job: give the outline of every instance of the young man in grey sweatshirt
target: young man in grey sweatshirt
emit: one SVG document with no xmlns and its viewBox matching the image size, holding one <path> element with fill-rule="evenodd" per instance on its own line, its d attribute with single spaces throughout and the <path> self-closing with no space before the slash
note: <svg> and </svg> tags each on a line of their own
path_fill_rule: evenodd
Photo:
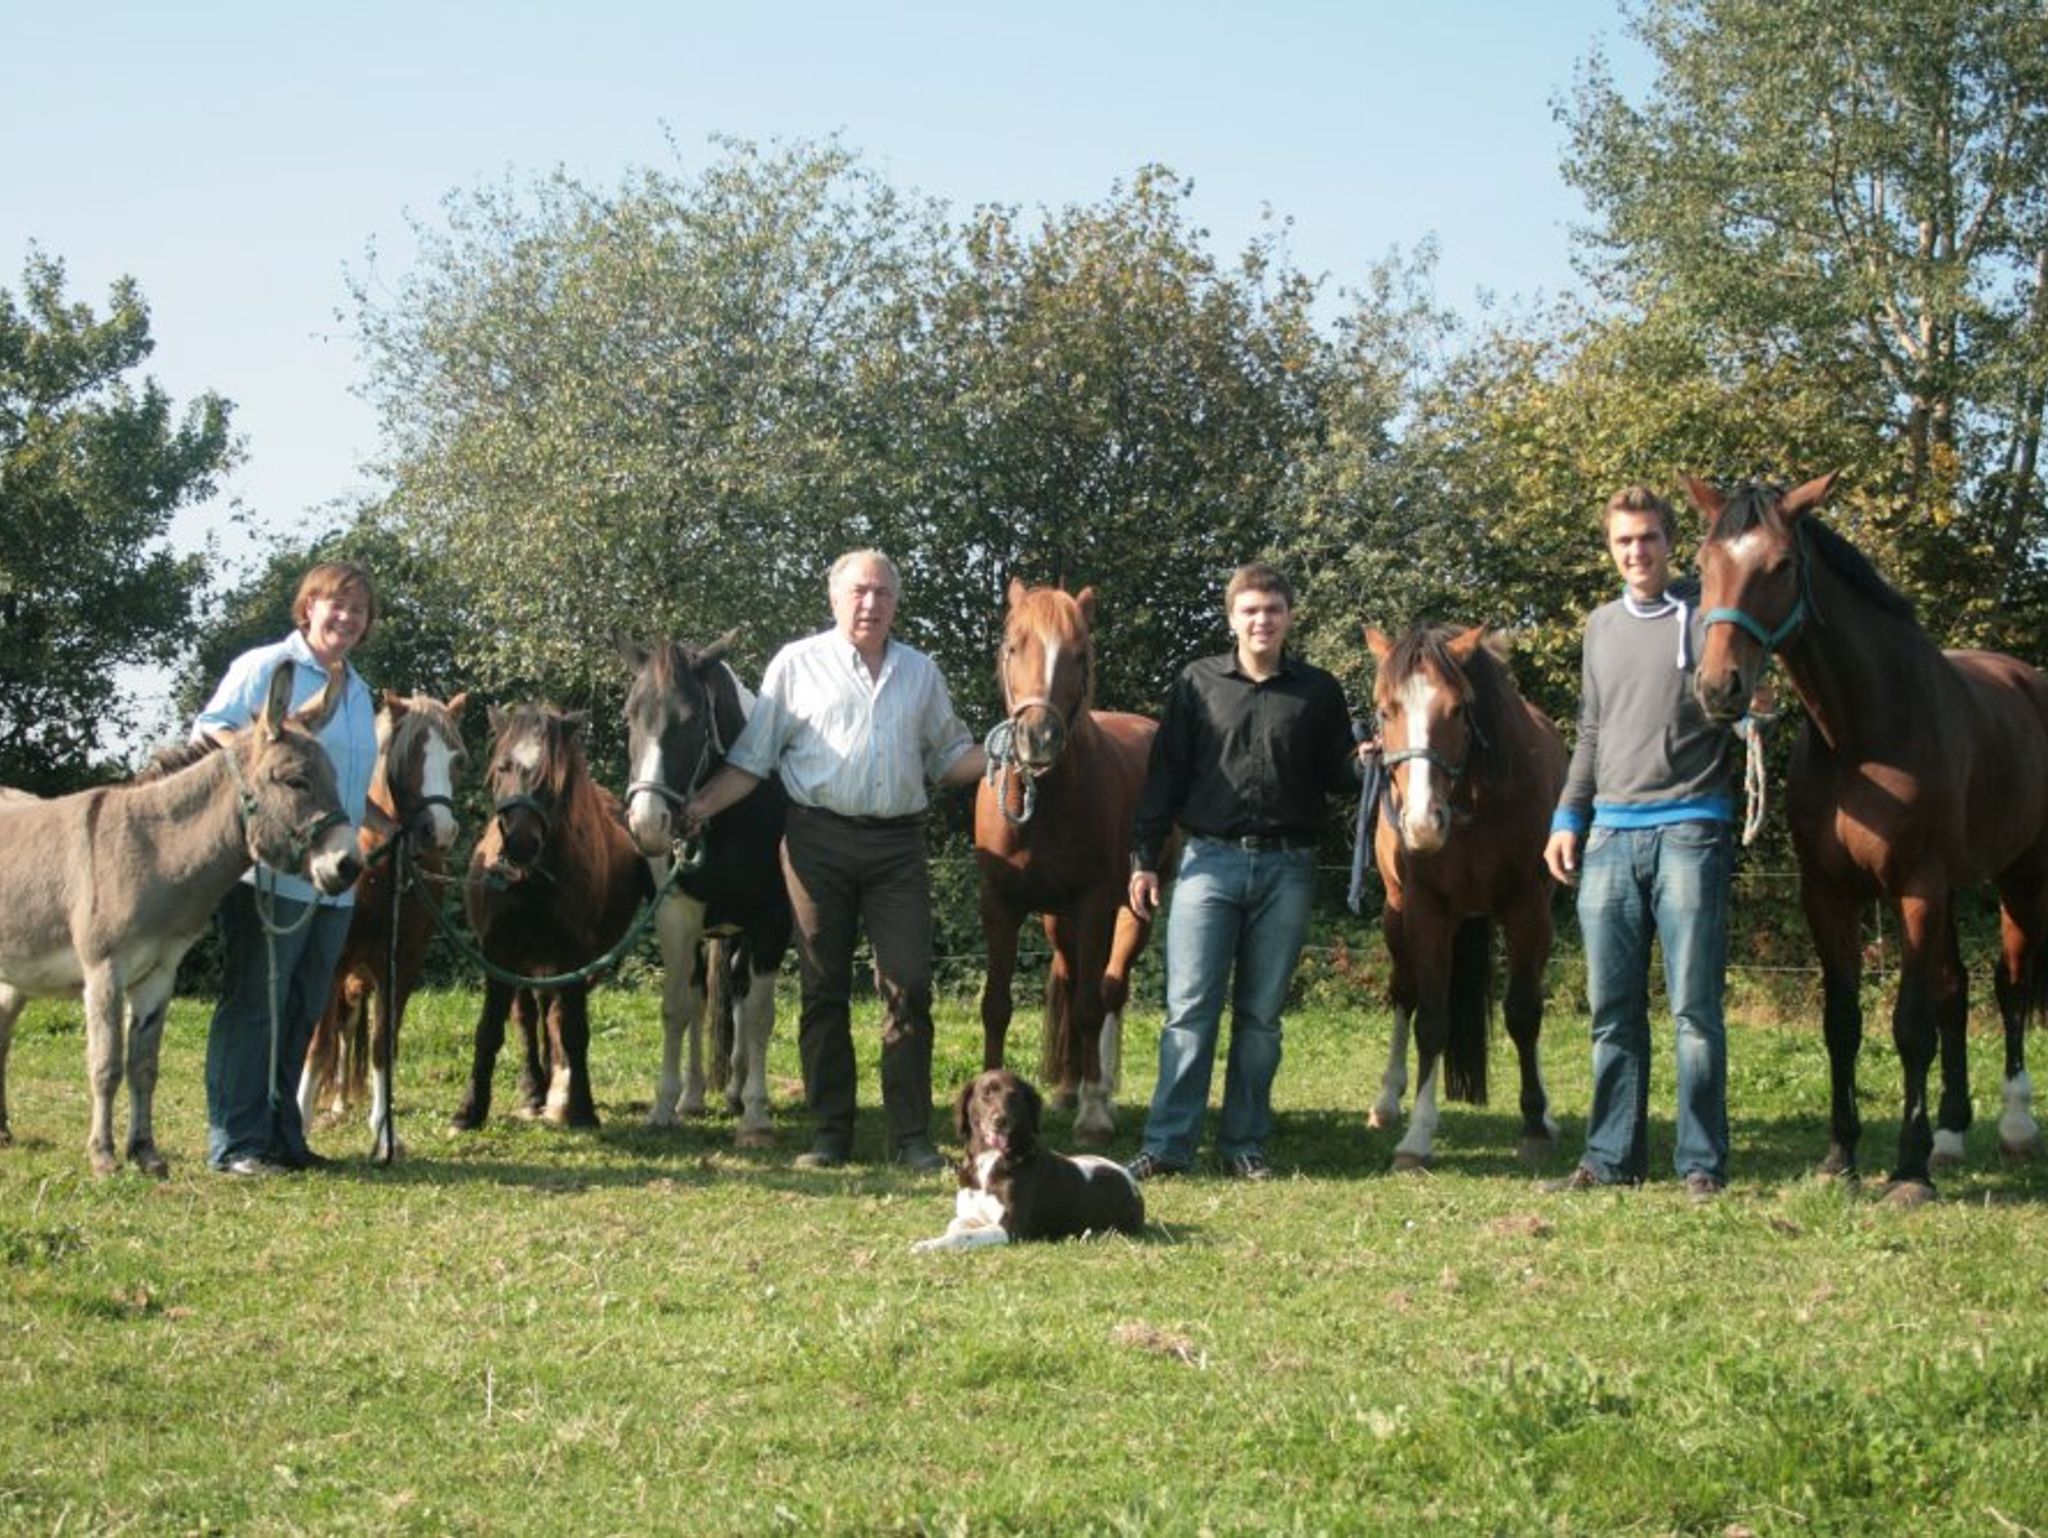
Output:
<svg viewBox="0 0 2048 1538">
<path fill-rule="evenodd" d="M 1611 498 L 1602 517 L 1608 549 L 1625 584 L 1624 596 L 1592 612 L 1585 627 L 1578 738 L 1544 856 L 1557 880 L 1577 888 L 1592 1024 L 1594 1086 L 1585 1151 L 1572 1175 L 1550 1184 L 1561 1191 L 1640 1182 L 1647 1176 L 1648 978 L 1652 937 L 1662 943 L 1667 993 L 1676 1026 L 1677 1119 L 1675 1170 L 1695 1200 L 1718 1195 L 1727 1177 L 1726 1044 L 1723 1011 L 1734 808 L 1731 731 L 1707 721 L 1692 687 L 1704 631 L 1693 587 L 1669 581 L 1674 525 L 1671 505 L 1643 487 L 1629 487 Z"/>
</svg>

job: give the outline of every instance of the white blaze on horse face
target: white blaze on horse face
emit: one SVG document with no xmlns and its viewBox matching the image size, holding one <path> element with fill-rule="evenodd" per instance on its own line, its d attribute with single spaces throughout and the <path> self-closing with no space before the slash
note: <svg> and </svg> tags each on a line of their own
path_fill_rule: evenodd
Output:
<svg viewBox="0 0 2048 1538">
<path fill-rule="evenodd" d="M 642 853 L 654 853 L 666 850 L 670 834 L 671 814 L 666 800 L 648 789 L 635 789 L 630 796 L 627 809 L 628 830 Z M 634 764 L 631 779 L 636 782 L 660 783 L 662 778 L 662 761 L 659 737 L 651 737 Z"/>
<path fill-rule="evenodd" d="M 436 732 L 428 732 L 423 753 L 420 791 L 423 797 L 452 798 L 454 774 L 454 748 Z M 436 803 L 428 807 L 428 842 L 434 849 L 445 850 L 453 846 L 459 830 L 459 824 L 450 806 Z"/>
<path fill-rule="evenodd" d="M 1441 846 L 1448 820 L 1439 804 L 1439 792 L 1435 784 L 1434 765 L 1425 757 L 1406 761 L 1407 777 L 1406 791 L 1401 810 L 1403 838 L 1411 849 L 1427 852 Z M 1439 690 L 1434 680 L 1419 672 L 1405 680 L 1401 692 L 1401 706 L 1406 726 L 1408 747 L 1418 749 L 1429 747 L 1429 723 Z"/>
</svg>

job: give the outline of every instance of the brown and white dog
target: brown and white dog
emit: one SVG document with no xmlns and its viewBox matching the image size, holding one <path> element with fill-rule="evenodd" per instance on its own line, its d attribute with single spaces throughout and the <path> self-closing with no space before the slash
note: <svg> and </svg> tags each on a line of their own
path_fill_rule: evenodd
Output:
<svg viewBox="0 0 2048 1538">
<path fill-rule="evenodd" d="M 983 1071 L 960 1090 L 956 1104 L 956 1125 L 967 1154 L 959 1166 L 956 1214 L 943 1235 L 916 1243 L 914 1251 L 961 1250 L 1025 1240 L 1065 1238 L 1113 1229 L 1136 1234 L 1144 1226 L 1144 1203 L 1139 1188 L 1119 1163 L 1096 1156 L 1065 1157 L 1040 1145 L 1042 1099 L 1035 1087 L 1006 1069 Z"/>
</svg>

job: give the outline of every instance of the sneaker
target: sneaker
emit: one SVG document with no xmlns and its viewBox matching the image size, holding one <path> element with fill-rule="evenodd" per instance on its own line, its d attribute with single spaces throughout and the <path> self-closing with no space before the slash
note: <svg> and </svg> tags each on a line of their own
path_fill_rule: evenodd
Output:
<svg viewBox="0 0 2048 1538">
<path fill-rule="evenodd" d="M 920 1174 L 937 1172 L 948 1168 L 948 1162 L 927 1138 L 915 1137 L 906 1140 L 898 1145 L 892 1157 L 892 1163 Z"/>
<path fill-rule="evenodd" d="M 1224 1162 L 1225 1169 L 1233 1177 L 1249 1181 L 1264 1181 L 1271 1177 L 1271 1167 L 1263 1154 L 1256 1151 L 1246 1151 L 1227 1156 Z"/>
<path fill-rule="evenodd" d="M 1703 1203 L 1711 1201 L 1721 1195 L 1724 1189 L 1724 1182 L 1704 1171 L 1688 1172 L 1684 1179 L 1684 1188 L 1687 1196 L 1693 1203 Z"/>
<path fill-rule="evenodd" d="M 1126 1166 L 1126 1172 L 1132 1180 L 1140 1183 L 1157 1178 L 1167 1178 L 1185 1173 L 1185 1167 L 1169 1163 L 1148 1151 L 1141 1153 Z"/>
<path fill-rule="evenodd" d="M 1600 1189 L 1605 1184 L 1592 1169 L 1580 1163 L 1565 1177 L 1540 1182 L 1540 1189 L 1547 1193 L 1557 1194 Z"/>
<path fill-rule="evenodd" d="M 845 1144 L 832 1139 L 818 1138 L 810 1150 L 796 1157 L 792 1164 L 795 1168 L 805 1170 L 824 1170 L 842 1167 L 850 1161 L 850 1151 Z"/>
<path fill-rule="evenodd" d="M 246 1155 L 231 1160 L 219 1168 L 221 1172 L 236 1178 L 251 1178 L 281 1175 L 288 1172 L 285 1166 L 260 1156 Z"/>
</svg>

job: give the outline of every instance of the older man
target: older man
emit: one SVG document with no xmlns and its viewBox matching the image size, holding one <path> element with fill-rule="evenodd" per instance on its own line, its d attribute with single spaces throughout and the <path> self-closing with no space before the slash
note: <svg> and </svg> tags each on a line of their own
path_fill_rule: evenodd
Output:
<svg viewBox="0 0 2048 1538">
<path fill-rule="evenodd" d="M 925 1172 L 945 1167 L 930 1138 L 932 1045 L 932 919 L 924 824 L 928 784 L 971 785 L 984 771 L 984 753 L 955 712 L 944 680 L 931 659 L 891 636 L 900 590 L 897 568 L 879 551 L 861 549 L 838 558 L 828 581 L 834 628 L 783 647 L 762 680 L 759 703 L 720 771 L 685 807 L 686 821 L 702 821 L 736 801 L 768 774 L 779 771 L 791 802 L 781 855 L 794 910 L 802 995 L 799 1049 L 815 1140 L 798 1167 L 836 1168 L 852 1155 L 857 1075 L 849 1020 L 856 927 L 866 926 L 884 1009 L 881 1074 L 891 1160 Z"/>
</svg>

